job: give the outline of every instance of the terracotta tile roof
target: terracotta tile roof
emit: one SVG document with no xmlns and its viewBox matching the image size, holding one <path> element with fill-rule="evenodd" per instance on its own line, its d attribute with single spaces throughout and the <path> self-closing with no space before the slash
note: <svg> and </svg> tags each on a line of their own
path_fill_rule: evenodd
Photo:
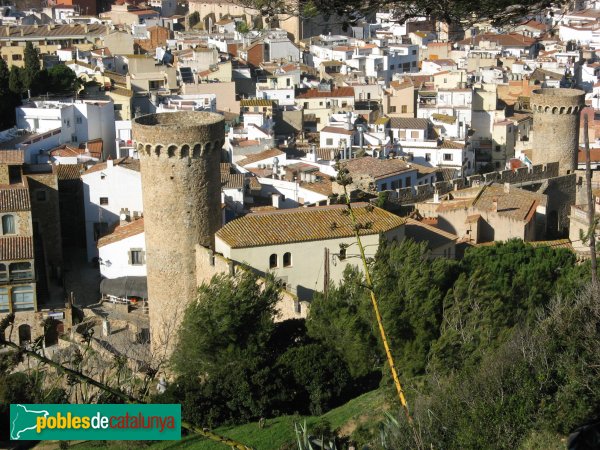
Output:
<svg viewBox="0 0 600 450">
<path fill-rule="evenodd" d="M 158 17 L 159 13 L 157 11 L 149 9 L 145 9 L 147 10 L 143 10 L 127 11 L 130 13 L 136 15 L 157 15 Z"/>
<path fill-rule="evenodd" d="M 450 140 L 444 139 L 439 147 L 439 148 L 446 149 L 462 149 L 466 146 L 465 145 L 464 143 L 456 142 Z"/>
<path fill-rule="evenodd" d="M 338 87 L 340 88 L 335 88 L 330 91 L 320 91 L 317 89 L 311 89 L 306 92 L 301 94 L 296 97 L 298 99 L 321 98 L 340 97 L 350 97 L 354 98 L 354 87 Z"/>
<path fill-rule="evenodd" d="M 426 130 L 429 125 L 428 119 L 420 118 L 411 118 L 397 117 L 393 117 L 390 121 L 390 128 L 395 129 L 419 129 Z"/>
<path fill-rule="evenodd" d="M 111 244 L 136 235 L 144 232 L 144 219 L 142 218 L 128 223 L 123 225 L 119 225 L 109 234 L 104 236 L 99 239 L 97 244 L 98 248 Z"/>
<path fill-rule="evenodd" d="M 600 161 L 600 149 L 595 148 L 597 149 L 590 149 L 590 161 L 596 163 L 594 162 Z M 585 156 L 585 152 L 580 149 L 578 152 L 578 163 L 585 163 L 586 159 Z"/>
<path fill-rule="evenodd" d="M 113 160 L 113 166 L 117 166 L 131 170 L 135 171 L 140 172 L 140 164 L 139 160 L 128 157 L 124 157 L 119 159 Z M 87 174 L 107 169 L 107 164 L 108 163 L 105 162 L 96 164 L 88 169 L 83 175 L 87 175 Z"/>
<path fill-rule="evenodd" d="M 493 211 L 494 207 L 493 204 L 495 199 L 497 202 L 497 214 L 508 217 L 516 220 L 528 222 L 533 216 L 538 205 L 546 205 L 548 198 L 544 195 L 531 192 L 511 186 L 509 192 L 505 192 L 504 187 L 499 185 L 489 185 L 489 186 L 470 188 L 451 193 L 450 196 L 455 195 L 454 200 L 443 200 L 437 208 L 438 213 L 448 211 L 459 209 L 469 209 L 474 216 L 479 211 Z"/>
<path fill-rule="evenodd" d="M 0 164 L 13 165 L 20 165 L 24 164 L 24 150 L 20 149 L 18 150 L 10 149 L 8 150 L 0 150 Z"/>
<path fill-rule="evenodd" d="M 312 182 L 300 182 L 300 186 L 305 189 L 327 196 L 332 195 L 333 191 L 332 186 L 332 182 L 329 175 L 328 175 L 318 171 L 313 174 L 318 177 L 319 177 L 319 181 Z"/>
<path fill-rule="evenodd" d="M 237 174 L 225 173 L 221 172 L 221 189 L 239 189 L 244 188 L 245 184 L 245 178 L 244 174 Z"/>
<path fill-rule="evenodd" d="M 453 124 L 456 122 L 457 118 L 453 116 L 445 114 L 437 113 L 433 113 L 431 116 L 433 120 L 439 121 L 442 122 L 449 124 Z"/>
<path fill-rule="evenodd" d="M 255 154 L 249 155 L 244 159 L 237 162 L 237 165 L 242 166 L 248 165 L 259 161 L 279 156 L 285 154 L 280 149 L 272 148 Z"/>
<path fill-rule="evenodd" d="M 15 186 L 13 187 L 7 187 L 0 189 L 0 212 L 30 211 L 31 207 L 29 193 L 28 189 L 23 186 Z"/>
<path fill-rule="evenodd" d="M 271 107 L 276 103 L 274 100 L 264 99 L 244 99 L 240 101 L 240 106 L 243 107 L 257 106 L 266 107 Z"/>
<path fill-rule="evenodd" d="M 248 181 L 248 185 L 251 191 L 260 191 L 262 188 L 262 186 L 258 180 L 258 178 L 249 174 L 247 174 L 246 178 Z"/>
<path fill-rule="evenodd" d="M 60 164 L 55 167 L 58 181 L 69 180 L 79 180 L 81 177 L 81 173 L 86 170 L 84 164 Z"/>
<path fill-rule="evenodd" d="M 0 261 L 21 260 L 29 260 L 34 259 L 33 238 L 25 236 L 15 236 L 11 237 L 0 237 Z"/>
<path fill-rule="evenodd" d="M 88 151 L 92 157 L 99 159 L 102 157 L 103 145 L 103 140 L 101 139 L 96 139 L 94 140 L 89 141 L 85 144 L 86 146 Z"/>
<path fill-rule="evenodd" d="M 0 41 L 7 40 L 18 40 L 25 39 L 29 40 L 37 38 L 52 37 L 56 38 L 67 37 L 78 37 L 107 35 L 106 26 L 101 24 L 77 25 L 72 26 L 68 25 L 50 25 L 50 30 L 48 26 L 9 26 L 9 36 L 5 31 L 7 27 L 3 27 L 2 33 L 0 33 Z"/>
<path fill-rule="evenodd" d="M 479 45 L 483 41 L 487 41 L 494 42 L 498 45 L 504 47 L 529 47 L 535 43 L 535 39 L 518 33 L 500 34 L 488 33 L 484 33 L 471 38 L 464 39 L 458 42 L 459 45 Z"/>
<path fill-rule="evenodd" d="M 349 135 L 353 135 L 355 131 L 351 130 L 347 130 L 341 127 L 329 126 L 325 126 L 321 131 L 321 132 L 330 133 L 340 134 Z"/>
<path fill-rule="evenodd" d="M 405 237 L 413 239 L 416 243 L 427 242 L 427 247 L 429 250 L 433 250 L 441 246 L 445 245 L 458 239 L 458 236 L 452 234 L 420 221 L 410 218 L 406 218 L 405 229 Z"/>
<path fill-rule="evenodd" d="M 519 25 L 520 28 L 522 26 L 529 27 L 536 29 L 540 31 L 545 31 L 547 27 L 543 24 L 533 19 L 532 19 L 524 21 L 520 24 Z"/>
<path fill-rule="evenodd" d="M 50 156 L 59 157 L 77 157 L 84 153 L 85 150 L 69 146 L 68 144 L 61 144 L 61 145 L 49 151 Z"/>
<path fill-rule="evenodd" d="M 304 242 L 320 240 L 346 238 L 354 236 L 351 218 L 345 213 L 346 205 L 335 205 L 333 206 L 289 209 L 249 214 L 243 217 L 231 221 L 218 231 L 215 235 L 232 248 L 242 248 L 275 245 L 296 242 Z M 376 207 L 372 208 L 365 203 L 355 203 L 353 207 L 358 222 L 363 223 L 372 222 L 372 228 L 361 230 L 360 235 L 370 235 L 388 231 L 403 225 L 404 219 Z"/>
<path fill-rule="evenodd" d="M 378 179 L 389 177 L 400 173 L 412 170 L 416 171 L 418 169 L 410 167 L 405 161 L 398 159 L 388 159 L 384 160 L 367 156 L 368 157 L 357 158 L 341 162 L 342 167 L 347 168 L 349 171 L 351 176 L 355 174 L 364 174 L 372 177 L 377 180 Z"/>
</svg>

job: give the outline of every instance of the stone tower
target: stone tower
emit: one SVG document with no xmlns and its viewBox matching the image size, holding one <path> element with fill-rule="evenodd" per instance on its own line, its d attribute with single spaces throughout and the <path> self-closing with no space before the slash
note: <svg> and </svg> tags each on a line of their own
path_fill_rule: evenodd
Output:
<svg viewBox="0 0 600 450">
<path fill-rule="evenodd" d="M 576 170 L 579 140 L 580 113 L 585 104 L 585 92 L 577 89 L 553 88 L 543 88 L 532 91 L 530 102 L 533 113 L 533 164 L 543 164 L 551 162 L 559 162 L 559 175 Z"/>
<path fill-rule="evenodd" d="M 145 115 L 134 120 L 132 125 L 133 139 L 140 158 L 144 212 L 150 329 L 153 356 L 169 355 L 176 340 L 178 327 L 188 302 L 194 298 L 197 290 L 195 248 L 197 244 L 214 249 L 214 234 L 221 225 L 220 155 L 224 139 L 224 119 L 220 114 L 200 112 L 177 112 Z"/>
</svg>

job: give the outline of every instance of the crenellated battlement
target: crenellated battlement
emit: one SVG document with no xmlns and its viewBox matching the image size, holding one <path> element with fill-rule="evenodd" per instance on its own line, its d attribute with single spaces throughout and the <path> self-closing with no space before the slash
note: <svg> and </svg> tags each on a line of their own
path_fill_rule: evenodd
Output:
<svg viewBox="0 0 600 450">
<path fill-rule="evenodd" d="M 213 142 L 201 142 L 177 144 L 171 143 L 166 145 L 159 143 L 143 143 L 133 142 L 140 158 L 152 157 L 181 159 L 186 158 L 201 158 L 213 151 L 219 151 L 224 144 L 224 140 L 216 140 Z"/>
<path fill-rule="evenodd" d="M 474 175 L 466 177 L 466 181 L 462 178 L 446 181 L 437 182 L 432 185 L 421 185 L 390 191 L 388 198 L 392 202 L 400 204 L 408 204 L 425 201 L 433 198 L 434 194 L 443 195 L 452 191 L 470 187 L 477 187 L 489 182 L 516 184 L 534 182 L 556 177 L 559 175 L 559 164 L 556 162 L 540 165 L 535 165 L 530 168 L 526 167 L 514 170 L 506 170 L 488 173 L 481 175 Z"/>
</svg>

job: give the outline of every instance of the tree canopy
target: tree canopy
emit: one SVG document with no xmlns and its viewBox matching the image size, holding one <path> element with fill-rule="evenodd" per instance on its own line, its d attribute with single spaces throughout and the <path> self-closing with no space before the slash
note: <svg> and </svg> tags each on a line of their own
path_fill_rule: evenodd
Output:
<svg viewBox="0 0 600 450">
<path fill-rule="evenodd" d="M 371 17 L 378 12 L 390 12 L 393 19 L 402 22 L 412 18 L 423 17 L 433 18 L 452 25 L 466 27 L 477 22 L 488 21 L 497 26 L 514 23 L 523 19 L 524 17 L 541 13 L 549 7 L 560 7 L 568 3 L 562 0 L 552 2 L 545 0 L 525 0 L 521 1 L 511 0 L 455 0 L 451 1 L 441 0 L 395 0 L 391 1 L 371 0 L 367 2 L 360 0 L 299 0 L 295 2 L 287 2 L 283 0 L 238 0 L 242 5 L 258 9 L 267 19 L 274 18 L 277 14 L 290 15 L 300 15 L 308 19 L 322 13 L 329 20 L 331 15 L 346 26 L 356 23 L 361 17 Z"/>
</svg>

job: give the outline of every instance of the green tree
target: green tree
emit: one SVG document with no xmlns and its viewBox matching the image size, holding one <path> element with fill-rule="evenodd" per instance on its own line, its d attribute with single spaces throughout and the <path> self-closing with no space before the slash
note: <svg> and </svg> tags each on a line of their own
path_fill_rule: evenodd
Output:
<svg viewBox="0 0 600 450">
<path fill-rule="evenodd" d="M 40 69 L 39 53 L 37 48 L 35 48 L 31 42 L 27 42 L 24 53 L 24 60 L 23 83 L 24 91 L 30 89 L 33 93 L 37 94 L 37 90 L 40 86 L 36 84 L 36 82 Z"/>
<path fill-rule="evenodd" d="M 15 123 L 15 108 L 19 102 L 19 97 L 14 94 L 10 89 L 10 72 L 6 63 L 3 59 L 0 58 L 0 97 L 2 100 L 0 103 L 0 130 L 12 127 Z"/>
<path fill-rule="evenodd" d="M 191 303 L 186 310 L 179 334 L 179 341 L 172 360 L 176 371 L 180 374 L 210 377 L 213 370 L 223 365 L 234 367 L 240 360 L 256 358 L 262 354 L 275 327 L 274 320 L 276 313 L 275 306 L 279 297 L 277 284 L 270 276 L 263 285 L 259 284 L 256 276 L 248 272 L 243 272 L 235 277 L 216 275 L 209 284 L 203 284 L 199 289 L 197 301 Z"/>
<path fill-rule="evenodd" d="M 78 89 L 80 84 L 75 72 L 68 67 L 62 64 L 54 66 L 48 70 L 49 91 L 55 93 L 72 93 Z"/>
<path fill-rule="evenodd" d="M 331 286 L 326 294 L 317 293 L 312 302 L 307 321 L 308 334 L 314 339 L 337 351 L 343 358 L 351 373 L 355 377 L 364 376 L 378 369 L 383 361 L 383 355 L 379 352 L 374 350 L 377 346 L 377 339 L 373 331 L 372 318 L 372 309 L 368 292 L 364 286 L 363 275 L 356 267 L 350 266 L 345 269 L 343 280 L 336 286 Z"/>
<path fill-rule="evenodd" d="M 425 243 L 418 244 L 405 238 L 402 242 L 381 243 L 373 268 L 373 280 L 382 316 L 400 372 L 406 375 L 415 375 L 424 371 L 430 347 L 438 336 L 442 317 L 442 309 L 444 294 L 450 286 L 451 277 L 449 273 L 452 263 L 442 259 L 431 262 Z"/>
<path fill-rule="evenodd" d="M 27 90 L 24 86 L 24 74 L 23 69 L 13 65 L 11 68 L 9 76 L 9 90 L 16 95 L 20 96 Z"/>
<path fill-rule="evenodd" d="M 294 347 L 285 352 L 279 360 L 279 368 L 283 373 L 284 384 L 288 390 L 293 386 L 293 398 L 288 399 L 293 403 L 300 405 L 308 405 L 308 411 L 314 415 L 321 415 L 328 410 L 343 403 L 347 398 L 351 387 L 352 381 L 348 368 L 339 354 L 329 346 L 317 343 Z"/>
</svg>

